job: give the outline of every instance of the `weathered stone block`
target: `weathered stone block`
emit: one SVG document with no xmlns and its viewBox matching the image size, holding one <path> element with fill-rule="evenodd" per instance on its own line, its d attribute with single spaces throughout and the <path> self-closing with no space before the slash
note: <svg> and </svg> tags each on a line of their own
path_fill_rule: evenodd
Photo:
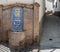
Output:
<svg viewBox="0 0 60 52">
<path fill-rule="evenodd" d="M 25 44 L 25 32 L 10 32 L 8 33 L 9 41 L 9 45 L 12 46 L 23 47 Z"/>
</svg>

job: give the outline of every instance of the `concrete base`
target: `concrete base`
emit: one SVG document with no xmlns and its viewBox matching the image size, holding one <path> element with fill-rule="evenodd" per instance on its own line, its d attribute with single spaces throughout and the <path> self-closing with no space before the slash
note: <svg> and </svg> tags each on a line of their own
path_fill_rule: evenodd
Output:
<svg viewBox="0 0 60 52">
<path fill-rule="evenodd" d="M 9 36 L 8 34 L 9 38 L 9 44 L 11 48 L 12 46 L 15 47 L 13 46 L 18 47 L 24 47 L 25 43 L 25 32 L 9 32 Z"/>
</svg>

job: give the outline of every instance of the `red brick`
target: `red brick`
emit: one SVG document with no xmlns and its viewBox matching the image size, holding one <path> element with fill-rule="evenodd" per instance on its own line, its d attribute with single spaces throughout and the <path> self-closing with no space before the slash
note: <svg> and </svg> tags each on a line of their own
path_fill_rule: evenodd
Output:
<svg viewBox="0 0 60 52">
<path fill-rule="evenodd" d="M 34 43 L 38 43 L 39 41 L 39 7 L 38 7 L 34 5 Z"/>
<path fill-rule="evenodd" d="M 0 42 L 2 39 L 2 12 L 3 14 L 2 6 L 0 6 Z"/>
<path fill-rule="evenodd" d="M 33 34 L 33 9 L 24 8 L 24 29 L 26 33 L 25 32 L 26 36 L 26 43 L 28 44 L 32 44 L 33 42 L 33 36 L 32 38 Z"/>
</svg>

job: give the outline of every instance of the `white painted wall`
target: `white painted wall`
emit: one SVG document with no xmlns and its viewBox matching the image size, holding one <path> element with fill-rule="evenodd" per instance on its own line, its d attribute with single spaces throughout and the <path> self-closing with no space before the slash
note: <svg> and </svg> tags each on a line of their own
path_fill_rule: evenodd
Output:
<svg viewBox="0 0 60 52">
<path fill-rule="evenodd" d="M 60 4 L 59 0 L 55 0 L 54 2 L 54 6 L 56 6 L 56 1 L 57 3 L 57 7 L 58 8 L 54 7 L 54 11 L 60 11 Z"/>
<path fill-rule="evenodd" d="M 46 4 L 47 11 L 49 11 L 53 10 L 53 2 L 49 0 L 50 1 L 46 0 L 45 0 Z"/>
<path fill-rule="evenodd" d="M 0 0 L 0 4 L 8 5 L 9 4 L 18 2 L 23 3 L 28 3 L 29 4 L 33 3 L 33 0 Z"/>
</svg>

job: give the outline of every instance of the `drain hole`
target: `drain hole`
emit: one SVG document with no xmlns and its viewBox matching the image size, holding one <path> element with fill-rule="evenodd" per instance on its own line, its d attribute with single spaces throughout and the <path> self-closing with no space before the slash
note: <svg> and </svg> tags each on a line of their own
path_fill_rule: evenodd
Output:
<svg viewBox="0 0 60 52">
<path fill-rule="evenodd" d="M 49 39 L 51 41 L 54 39 Z"/>
</svg>

